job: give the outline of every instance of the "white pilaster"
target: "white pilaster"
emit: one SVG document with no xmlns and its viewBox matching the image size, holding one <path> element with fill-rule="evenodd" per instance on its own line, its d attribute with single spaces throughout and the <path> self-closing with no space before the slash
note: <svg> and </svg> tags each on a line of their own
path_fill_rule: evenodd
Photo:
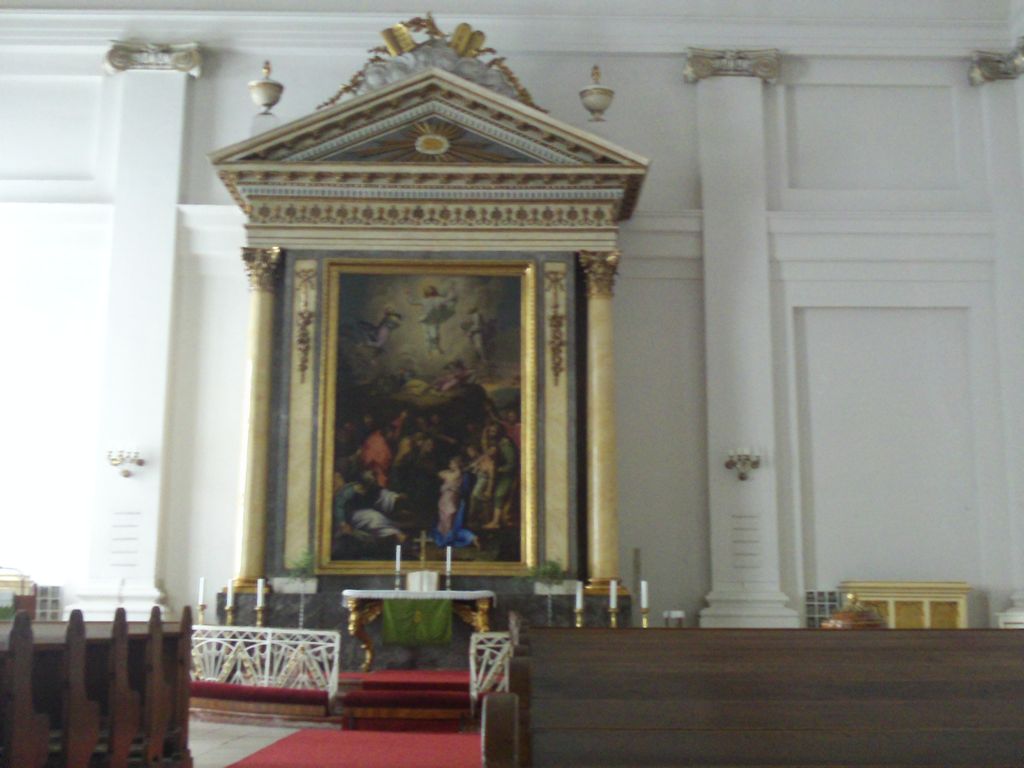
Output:
<svg viewBox="0 0 1024 768">
<path fill-rule="evenodd" d="M 96 506 L 94 510 L 88 584 L 77 591 L 87 619 L 109 619 L 116 605 L 124 605 L 130 619 L 146 619 L 151 606 L 164 600 L 158 584 L 158 543 L 165 467 L 162 461 L 165 447 L 172 306 L 175 269 L 176 234 L 187 73 L 171 63 L 164 68 L 150 55 L 135 69 L 120 58 L 121 108 L 113 198 L 114 208 L 107 304 L 106 339 L 100 409 Z M 126 477 L 106 462 L 108 450 L 138 451 L 146 464 L 128 467 L 131 477 Z"/>
<path fill-rule="evenodd" d="M 994 82 L 983 87 L 982 96 L 988 154 L 988 173 L 996 231 L 996 270 L 994 284 L 996 309 L 999 386 L 1003 409 L 1002 436 L 1004 447 L 1004 465 L 993 469 L 1002 474 L 1006 482 L 1009 541 L 1003 542 L 1010 557 L 1011 578 L 1016 590 L 1011 608 L 998 615 L 1005 622 L 1019 622 L 1024 619 L 1024 488 L 1017 469 L 1024 455 L 1024 395 L 1020 386 L 1024 379 L 1024 306 L 1019 298 L 1024 294 L 1024 173 L 1024 142 L 1021 135 L 1021 121 L 1024 117 L 1024 81 L 1019 79 L 1014 83 Z M 998 612 L 1007 606 L 997 602 L 992 608 Z M 994 581 L 1005 581 L 1001 573 Z"/>
<path fill-rule="evenodd" d="M 712 588 L 699 621 L 703 627 L 797 627 L 799 615 L 786 606 L 787 598 L 780 588 L 778 518 L 774 450 L 775 442 L 766 195 L 766 184 L 762 72 L 720 71 L 697 67 L 690 79 L 698 79 L 699 156 L 703 204 L 704 270 Z M 731 451 L 750 447 L 762 456 L 761 466 L 743 480 L 723 465 Z M 724 52 L 733 63 L 743 52 Z"/>
</svg>

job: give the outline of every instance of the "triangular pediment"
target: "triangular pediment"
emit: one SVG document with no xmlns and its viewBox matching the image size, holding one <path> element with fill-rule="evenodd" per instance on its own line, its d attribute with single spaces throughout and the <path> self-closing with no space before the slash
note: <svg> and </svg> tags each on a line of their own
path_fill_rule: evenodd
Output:
<svg viewBox="0 0 1024 768">
<path fill-rule="evenodd" d="M 243 209 L 250 213 L 258 200 L 286 196 L 337 200 L 419 196 L 420 192 L 433 199 L 448 198 L 486 187 L 494 199 L 514 200 L 517 190 L 529 190 L 532 199 L 559 195 L 559 189 L 570 191 L 573 199 L 591 198 L 615 202 L 610 212 L 614 220 L 630 216 L 648 161 L 599 137 L 558 120 L 540 110 L 435 67 L 401 81 L 355 97 L 214 153 L 211 158 L 221 177 Z"/>
</svg>

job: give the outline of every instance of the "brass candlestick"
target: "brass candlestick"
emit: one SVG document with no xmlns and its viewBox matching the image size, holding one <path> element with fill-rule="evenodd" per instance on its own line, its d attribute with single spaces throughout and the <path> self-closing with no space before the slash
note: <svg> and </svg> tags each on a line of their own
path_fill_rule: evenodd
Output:
<svg viewBox="0 0 1024 768">
<path fill-rule="evenodd" d="M 205 611 L 207 606 L 204 602 L 197 605 L 197 623 L 201 625 L 205 624 Z"/>
<path fill-rule="evenodd" d="M 399 591 L 401 588 L 401 571 L 396 569 L 395 573 L 394 586 L 394 590 Z"/>
<path fill-rule="evenodd" d="M 225 610 L 226 616 L 226 624 L 233 627 L 235 619 L 235 610 L 233 606 L 227 606 Z"/>
<path fill-rule="evenodd" d="M 575 614 L 575 628 L 582 628 L 584 625 L 584 612 L 583 608 L 576 608 L 574 612 Z"/>
<path fill-rule="evenodd" d="M 645 607 L 646 608 L 641 608 L 641 625 L 643 629 L 649 629 L 649 615 L 650 609 Z"/>
<path fill-rule="evenodd" d="M 616 608 L 608 608 L 609 618 L 609 624 L 610 628 L 618 628 L 618 618 L 619 610 L 616 606 Z"/>
<path fill-rule="evenodd" d="M 256 609 L 256 626 L 260 627 L 264 626 L 264 607 L 259 605 Z"/>
</svg>

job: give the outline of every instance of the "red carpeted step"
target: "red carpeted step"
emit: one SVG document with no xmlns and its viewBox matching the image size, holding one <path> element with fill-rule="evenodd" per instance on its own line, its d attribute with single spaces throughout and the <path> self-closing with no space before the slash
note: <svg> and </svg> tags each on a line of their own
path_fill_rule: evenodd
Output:
<svg viewBox="0 0 1024 768">
<path fill-rule="evenodd" d="M 199 698 L 311 705 L 319 705 L 326 709 L 328 702 L 328 695 L 326 691 L 309 689 L 298 689 L 251 686 L 205 681 L 190 681 L 190 695 L 194 698 Z"/>
<path fill-rule="evenodd" d="M 464 670 L 383 670 L 378 672 L 368 673 L 342 673 L 341 678 L 342 685 L 352 687 L 357 686 L 365 690 L 434 690 L 469 691 L 469 672 Z"/>
<path fill-rule="evenodd" d="M 423 709 L 468 709 L 470 705 L 469 693 L 443 690 L 405 690 L 385 689 L 387 690 L 364 690 L 352 691 L 344 695 L 342 702 L 343 707 L 361 707 Z"/>
<path fill-rule="evenodd" d="M 468 692 L 462 691 L 428 690 L 386 690 L 357 690 L 345 694 L 342 699 L 342 715 L 345 728 L 351 730 L 424 731 L 458 731 L 463 721 L 470 717 L 470 701 Z"/>
<path fill-rule="evenodd" d="M 371 731 L 343 731 L 307 730 L 294 733 L 234 764 L 229 768 L 331 768 L 335 766 L 349 768 L 479 768 L 481 759 L 480 734 L 383 733 Z"/>
</svg>

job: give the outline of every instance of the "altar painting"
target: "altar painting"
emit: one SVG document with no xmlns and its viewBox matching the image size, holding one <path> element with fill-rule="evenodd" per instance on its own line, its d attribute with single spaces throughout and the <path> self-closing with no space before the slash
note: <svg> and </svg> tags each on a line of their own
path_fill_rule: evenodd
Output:
<svg viewBox="0 0 1024 768">
<path fill-rule="evenodd" d="M 321 572 L 373 573 L 393 570 L 396 545 L 400 546 L 408 570 L 418 561 L 443 562 L 447 547 L 452 547 L 453 571 L 458 574 L 519 574 L 534 561 L 535 363 L 533 268 L 529 262 L 380 262 L 337 260 L 327 263 L 328 314 L 323 349 L 319 526 L 319 563 Z"/>
</svg>

